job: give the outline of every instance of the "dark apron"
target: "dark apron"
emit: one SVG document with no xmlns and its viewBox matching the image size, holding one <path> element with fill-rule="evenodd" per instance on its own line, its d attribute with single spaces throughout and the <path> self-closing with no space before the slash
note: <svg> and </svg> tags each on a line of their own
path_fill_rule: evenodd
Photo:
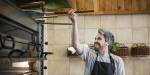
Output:
<svg viewBox="0 0 150 75">
<path fill-rule="evenodd" d="M 97 61 L 98 53 L 96 59 L 92 72 L 91 71 L 91 75 L 114 75 L 115 70 L 114 61 L 113 59 L 109 54 L 111 63 L 109 63 Z"/>
</svg>

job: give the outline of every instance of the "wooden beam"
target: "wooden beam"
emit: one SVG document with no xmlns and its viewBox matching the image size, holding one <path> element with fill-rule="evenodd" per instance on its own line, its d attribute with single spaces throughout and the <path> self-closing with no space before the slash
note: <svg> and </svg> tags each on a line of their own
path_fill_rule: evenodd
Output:
<svg viewBox="0 0 150 75">
<path fill-rule="evenodd" d="M 94 12 L 94 10 L 84 10 L 80 11 L 76 11 L 75 13 L 85 13 Z M 69 9 L 68 11 L 59 11 L 57 12 L 56 10 L 55 14 L 68 14 Z"/>
<path fill-rule="evenodd" d="M 45 24 L 56 25 L 72 25 L 72 23 L 52 23 L 48 22 L 46 23 L 42 23 Z"/>
</svg>

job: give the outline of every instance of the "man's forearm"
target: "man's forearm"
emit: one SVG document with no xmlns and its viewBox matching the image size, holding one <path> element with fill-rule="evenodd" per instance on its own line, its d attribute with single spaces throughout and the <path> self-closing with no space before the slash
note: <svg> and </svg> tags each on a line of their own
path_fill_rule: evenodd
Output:
<svg viewBox="0 0 150 75">
<path fill-rule="evenodd" d="M 72 29 L 72 46 L 78 51 L 76 52 L 80 54 L 81 52 L 80 48 L 79 47 L 80 44 L 79 39 L 79 34 L 77 25 L 77 21 L 76 20 L 73 24 Z"/>
</svg>

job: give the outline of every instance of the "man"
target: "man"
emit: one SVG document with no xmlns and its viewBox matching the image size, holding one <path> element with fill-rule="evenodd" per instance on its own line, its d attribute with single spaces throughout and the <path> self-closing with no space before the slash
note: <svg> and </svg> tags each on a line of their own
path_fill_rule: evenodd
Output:
<svg viewBox="0 0 150 75">
<path fill-rule="evenodd" d="M 90 49 L 91 48 L 86 45 L 80 44 L 79 39 L 77 24 L 77 16 L 74 12 L 76 11 L 73 10 L 71 10 L 67 13 L 69 13 L 69 17 L 72 22 L 73 26 L 72 24 L 72 45 L 75 49 L 76 51 L 81 57 L 85 62 L 85 71 L 84 75 L 125 75 L 125 72 L 123 60 L 119 57 L 110 53 L 109 50 L 111 49 L 111 45 L 114 41 L 114 37 L 113 36 L 110 32 L 106 31 L 102 30 L 104 29 L 100 29 L 99 28 L 98 33 L 95 38 L 94 46 L 94 50 Z"/>
</svg>

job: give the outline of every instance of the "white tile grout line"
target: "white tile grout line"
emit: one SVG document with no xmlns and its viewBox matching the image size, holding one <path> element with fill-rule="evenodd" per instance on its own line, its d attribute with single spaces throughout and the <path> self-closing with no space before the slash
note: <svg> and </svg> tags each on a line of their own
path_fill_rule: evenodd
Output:
<svg viewBox="0 0 150 75">
<path fill-rule="evenodd" d="M 132 39 L 132 44 L 133 42 L 133 15 L 131 13 L 131 27 Z"/>
</svg>

